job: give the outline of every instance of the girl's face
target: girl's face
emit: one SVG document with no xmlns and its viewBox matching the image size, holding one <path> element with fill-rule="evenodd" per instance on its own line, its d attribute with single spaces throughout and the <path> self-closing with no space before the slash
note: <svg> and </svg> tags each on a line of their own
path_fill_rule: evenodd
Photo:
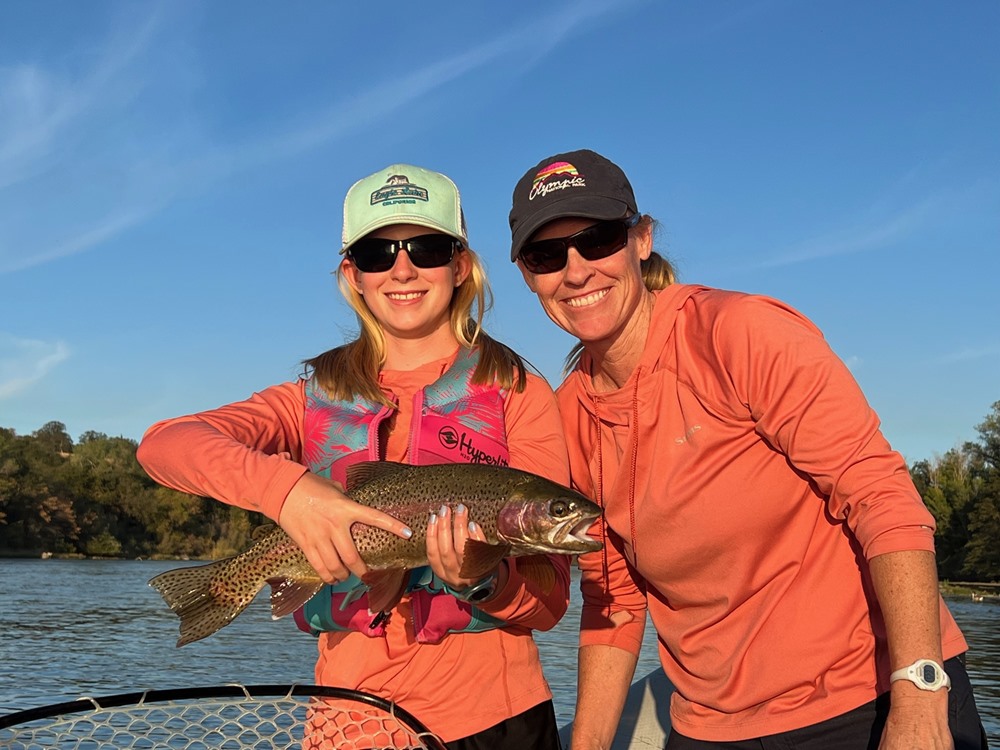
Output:
<svg viewBox="0 0 1000 750">
<path fill-rule="evenodd" d="M 406 249 L 398 249 L 393 267 L 386 271 L 362 272 L 348 259 L 342 260 L 341 271 L 350 284 L 364 300 L 367 306 L 382 328 L 389 346 L 395 341 L 419 341 L 427 339 L 429 344 L 439 340 L 453 347 L 454 337 L 450 327 L 450 305 L 454 290 L 464 282 L 472 269 L 466 251 L 456 252 L 449 263 L 433 268 L 420 268 L 414 265 Z M 433 233 L 429 228 L 408 224 L 395 224 L 373 231 L 368 237 L 393 240 L 402 240 Z"/>
<path fill-rule="evenodd" d="M 609 347 L 622 335 L 647 293 L 641 277 L 641 261 L 649 257 L 652 250 L 652 241 L 649 227 L 641 225 L 629 231 L 629 240 L 623 249 L 607 257 L 592 261 L 585 260 L 571 243 L 565 268 L 551 273 L 531 273 L 518 259 L 518 265 L 528 286 L 537 296 L 545 311 L 553 322 L 588 346 Z M 533 241 L 568 237 L 599 222 L 594 219 L 571 217 L 554 220 L 545 225 L 532 236 Z"/>
</svg>

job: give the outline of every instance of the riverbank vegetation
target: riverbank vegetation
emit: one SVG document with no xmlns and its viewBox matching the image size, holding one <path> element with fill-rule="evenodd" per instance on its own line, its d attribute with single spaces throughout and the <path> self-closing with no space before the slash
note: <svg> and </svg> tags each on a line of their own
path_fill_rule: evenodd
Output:
<svg viewBox="0 0 1000 750">
<path fill-rule="evenodd" d="M 0 427 L 0 556 L 66 556 L 212 559 L 232 555 L 246 547 L 254 527 L 267 521 L 261 516 L 211 500 L 169 490 L 154 483 L 136 462 L 136 441 L 87 431 L 74 443 L 61 422 L 49 422 L 30 435 L 17 435 L 14 430 Z M 943 581 L 1000 582 L 1000 430 L 1000 400 L 977 428 L 979 439 L 947 451 L 944 455 L 915 462 L 909 469 L 915 485 L 937 522 L 936 542 L 939 574 Z"/>
</svg>

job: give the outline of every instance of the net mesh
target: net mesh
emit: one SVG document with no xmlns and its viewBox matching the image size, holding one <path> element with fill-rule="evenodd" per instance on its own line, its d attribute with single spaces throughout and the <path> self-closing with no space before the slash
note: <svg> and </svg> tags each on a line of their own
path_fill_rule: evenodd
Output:
<svg viewBox="0 0 1000 750">
<path fill-rule="evenodd" d="M 15 750 L 117 750 L 131 748 L 141 750 L 443 750 L 444 744 L 412 717 L 388 701 L 354 691 L 314 686 L 285 686 L 285 693 L 245 686 L 227 686 L 224 691 L 208 689 L 151 692 L 82 700 L 0 717 L 0 748 Z"/>
</svg>

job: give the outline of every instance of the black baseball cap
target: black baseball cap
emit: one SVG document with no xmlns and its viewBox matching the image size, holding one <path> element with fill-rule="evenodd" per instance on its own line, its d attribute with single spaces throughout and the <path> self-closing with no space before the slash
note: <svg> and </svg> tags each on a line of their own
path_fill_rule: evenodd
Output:
<svg viewBox="0 0 1000 750">
<path fill-rule="evenodd" d="M 598 220 L 619 219 L 638 212 L 632 188 L 624 172 L 614 163 L 592 150 L 579 150 L 548 157 L 526 172 L 514 189 L 509 220 L 512 235 L 511 262 L 516 261 L 522 247 L 535 232 L 545 224 L 555 219 L 567 217 L 586 217 Z"/>
</svg>

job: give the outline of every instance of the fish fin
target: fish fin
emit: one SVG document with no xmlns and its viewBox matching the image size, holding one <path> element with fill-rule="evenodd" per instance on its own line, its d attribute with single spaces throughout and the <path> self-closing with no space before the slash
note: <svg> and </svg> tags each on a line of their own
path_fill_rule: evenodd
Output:
<svg viewBox="0 0 1000 750">
<path fill-rule="evenodd" d="M 373 612 L 387 611 L 393 608 L 402 598 L 410 572 L 406 569 L 391 569 L 387 570 L 370 572 L 361 579 L 368 586 L 369 610 Z"/>
<path fill-rule="evenodd" d="M 395 474 L 402 470 L 411 469 L 410 465 L 397 462 L 385 461 L 367 461 L 354 464 L 346 469 L 346 491 L 348 492 L 369 481 L 379 478 L 384 478 Z"/>
<path fill-rule="evenodd" d="M 264 583 L 263 579 L 251 595 L 243 594 L 229 586 L 228 582 L 232 577 L 227 571 L 233 557 L 212 563 L 170 570 L 156 576 L 149 581 L 149 585 L 156 590 L 180 619 L 180 637 L 175 645 L 179 647 L 209 636 L 228 624 L 248 606 Z"/>
<path fill-rule="evenodd" d="M 556 575 L 554 567 L 546 555 L 532 555 L 515 558 L 515 565 L 518 572 L 526 579 L 535 583 L 546 596 L 552 592 L 556 585 Z"/>
<path fill-rule="evenodd" d="M 270 603 L 272 619 L 278 619 L 292 613 L 311 599 L 322 587 L 324 583 L 321 579 L 296 580 L 288 578 L 277 578 L 266 581 L 271 587 Z"/>
<path fill-rule="evenodd" d="M 511 547 L 509 544 L 495 545 L 469 538 L 466 542 L 464 549 L 462 566 L 460 572 L 461 577 L 469 579 L 477 579 L 482 577 L 493 570 L 499 565 L 500 561 L 509 555 Z"/>
<path fill-rule="evenodd" d="M 277 525 L 273 523 L 264 523 L 254 528 L 251 532 L 250 538 L 252 542 L 257 542 L 272 531 Z"/>
</svg>

